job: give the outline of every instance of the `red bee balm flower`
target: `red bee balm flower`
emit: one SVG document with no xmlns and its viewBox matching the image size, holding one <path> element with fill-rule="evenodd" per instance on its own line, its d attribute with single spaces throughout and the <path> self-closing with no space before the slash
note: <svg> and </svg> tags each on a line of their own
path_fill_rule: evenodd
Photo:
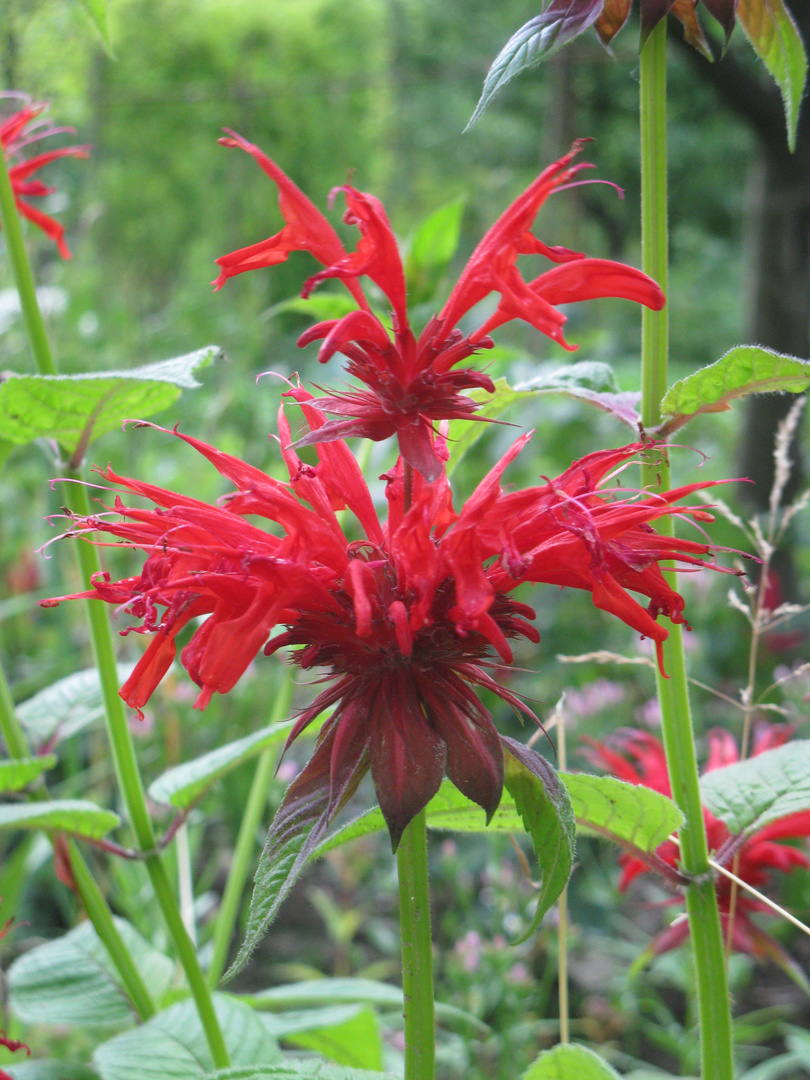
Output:
<svg viewBox="0 0 810 1080">
<path fill-rule="evenodd" d="M 733 869 L 739 878 L 758 889 L 767 884 L 772 870 L 787 872 L 797 866 L 810 867 L 810 859 L 805 851 L 774 842 L 783 839 L 810 836 L 810 811 L 797 812 L 775 821 L 748 837 L 740 844 L 735 844 L 726 825 L 704 809 L 708 843 L 717 860 L 730 866 L 736 856 L 737 864 Z M 625 729 L 616 732 L 604 742 L 588 739 L 589 749 L 584 752 L 589 761 L 627 782 L 645 786 L 671 797 L 671 790 L 663 745 L 651 733 L 639 730 Z M 741 888 L 736 894 L 731 935 L 732 948 L 760 958 L 770 957 L 794 975 L 797 971 L 795 963 L 775 940 L 752 921 L 751 913 L 771 910 Z M 723 728 L 709 732 L 709 757 L 704 771 L 710 771 L 739 761 L 739 752 L 733 736 Z M 792 736 L 793 727 L 764 724 L 755 729 L 752 756 L 782 745 Z M 650 952 L 656 955 L 677 947 L 688 937 L 688 922 L 681 918 L 655 938 Z M 635 878 L 650 871 L 650 867 L 640 859 L 625 853 L 619 857 L 623 869 L 619 887 L 623 892 Z M 719 874 L 716 884 L 718 903 L 722 922 L 727 929 L 731 908 L 731 880 Z M 655 850 L 658 858 L 675 870 L 680 864 L 679 850 L 674 842 L 668 841 Z"/>
<path fill-rule="evenodd" d="M 562 247 L 548 247 L 529 231 L 541 206 L 553 191 L 569 183 L 587 164 L 571 164 L 579 146 L 544 171 L 506 210 L 479 243 L 442 310 L 416 338 L 407 318 L 405 274 L 398 246 L 381 202 L 347 184 L 332 191 L 344 193 L 347 205 L 344 221 L 358 226 L 361 236 L 357 251 L 348 254 L 329 222 L 276 164 L 253 145 L 232 132 L 221 144 L 246 150 L 277 185 L 285 226 L 276 236 L 215 260 L 221 269 L 215 288 L 239 273 L 284 261 L 291 251 L 306 250 L 327 268 L 308 279 L 301 294 L 306 298 L 319 282 L 334 277 L 344 282 L 359 306 L 340 319 L 318 323 L 300 336 L 299 346 L 322 340 L 318 358 L 325 363 L 338 351 L 348 359 L 347 372 L 366 386 L 362 390 L 330 393 L 318 400 L 321 408 L 339 419 L 329 420 L 317 434 L 320 441 L 359 436 L 377 441 L 397 435 L 402 457 L 429 482 L 437 479 L 443 470 L 431 437 L 437 420 L 471 417 L 478 405 L 461 391 L 473 388 L 495 389 L 486 373 L 456 366 L 478 350 L 493 347 L 488 332 L 513 319 L 522 319 L 570 350 L 562 331 L 566 318 L 556 305 L 602 297 L 623 297 L 659 310 L 665 302 L 660 288 L 642 272 L 614 261 L 590 258 Z M 461 318 L 493 291 L 501 296 L 496 313 L 467 336 L 456 326 Z M 357 280 L 367 275 L 389 299 L 392 313 L 391 330 L 373 313 Z M 522 254 L 542 254 L 558 265 L 527 283 L 515 263 Z M 300 445 L 316 441 L 314 435 L 302 439 Z"/>
<path fill-rule="evenodd" d="M 68 156 L 87 158 L 89 154 L 89 146 L 62 147 L 39 154 L 25 160 L 21 155 L 21 150 L 26 146 L 52 135 L 67 132 L 73 132 L 73 128 L 57 127 L 49 121 L 39 118 L 48 104 L 28 104 L 0 125 L 0 145 L 8 166 L 11 183 L 18 211 L 42 230 L 55 242 L 61 256 L 66 259 L 72 257 L 64 239 L 64 226 L 28 203 L 27 198 L 48 196 L 56 190 L 37 179 L 30 179 L 34 173 L 57 158 Z"/>
<path fill-rule="evenodd" d="M 407 508 L 403 461 L 387 477 L 388 517 L 381 524 L 358 465 L 343 441 L 317 442 L 327 420 L 307 391 L 291 389 L 315 437 L 318 465 L 305 465 L 290 446 L 290 429 L 282 409 L 279 414 L 280 443 L 291 481 L 284 483 L 192 437 L 178 434 L 238 488 L 224 505 L 213 505 L 105 470 L 100 474 L 119 490 L 151 500 L 156 509 L 131 509 L 116 496 L 114 512 L 75 520 L 69 535 L 107 534 L 147 554 L 141 573 L 116 582 L 101 574 L 81 596 L 123 606 L 142 623 L 135 630 L 156 635 L 120 692 L 127 704 L 140 710 L 175 659 L 177 634 L 190 622 L 206 615 L 181 652 L 181 662 L 201 689 L 195 705 L 203 709 L 215 692 L 228 693 L 261 648 L 267 654 L 292 646 L 294 662 L 304 669 L 320 668 L 329 685 L 300 716 L 289 738 L 294 740 L 320 713 L 333 706 L 313 758 L 291 787 L 299 792 L 309 784 L 327 799 L 327 821 L 369 768 L 395 846 L 408 823 L 435 794 L 444 775 L 491 816 L 499 803 L 503 781 L 503 750 L 491 718 L 474 691 L 483 687 L 530 716 L 529 710 L 484 670 L 494 652 L 505 665 L 512 661 L 511 638 L 539 639 L 531 608 L 510 596 L 521 582 L 542 582 L 588 590 L 596 604 L 660 644 L 668 636 L 657 615 L 682 623 L 683 599 L 665 580 L 657 564 L 664 559 L 700 567 L 711 550 L 707 543 L 658 536 L 648 522 L 674 514 L 706 520 L 705 510 L 673 505 L 705 483 L 654 496 L 598 490 L 608 474 L 641 451 L 640 445 L 592 453 L 555 479 L 525 490 L 505 492 L 500 477 L 531 436 L 520 437 L 456 513 L 445 473 L 430 485 L 415 473 Z M 344 529 L 335 512 L 348 509 L 356 521 Z M 272 533 L 249 521 L 258 516 L 276 524 Z M 626 590 L 649 597 L 644 608 Z"/>
</svg>

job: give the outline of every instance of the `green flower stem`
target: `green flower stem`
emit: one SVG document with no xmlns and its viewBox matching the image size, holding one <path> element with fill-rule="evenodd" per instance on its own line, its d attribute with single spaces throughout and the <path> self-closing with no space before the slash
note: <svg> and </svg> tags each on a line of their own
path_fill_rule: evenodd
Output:
<svg viewBox="0 0 810 1080">
<path fill-rule="evenodd" d="M 232 937 L 254 853 L 257 832 L 267 803 L 267 794 L 273 774 L 276 757 L 276 748 L 268 747 L 260 754 L 244 810 L 231 865 L 216 922 L 213 938 L 213 952 L 207 975 L 209 986 L 214 987 L 218 984 L 226 965 Z M 293 691 L 293 679 L 285 674 L 275 699 L 271 713 L 270 723 L 278 722 L 288 713 Z"/>
<path fill-rule="evenodd" d="M 156 1010 L 145 984 L 129 952 L 114 923 L 106 902 L 73 840 L 68 840 L 68 851 L 73 878 L 80 898 L 95 930 L 118 971 L 127 992 L 141 1020 L 146 1021 Z M 16 713 L 4 670 L 0 666 L 0 727 L 10 758 L 18 759 L 31 757 L 31 750 Z M 43 784 L 32 792 L 32 798 L 39 800 L 47 799 L 47 789 Z"/>
<path fill-rule="evenodd" d="M 669 678 L 656 674 L 662 721 L 662 731 L 674 801 L 684 814 L 685 823 L 679 834 L 683 869 L 693 881 L 686 889 L 686 903 L 696 967 L 698 1012 L 701 1032 L 701 1059 L 703 1080 L 733 1080 L 733 1055 L 730 1004 L 720 920 L 713 877 L 709 863 L 689 700 L 681 626 L 674 625 L 664 646 L 664 666 Z M 666 19 L 662 19 L 649 37 L 640 53 L 642 229 L 642 268 L 667 292 L 668 243 L 667 234 L 666 89 Z M 660 403 L 667 387 L 668 331 L 667 309 L 657 312 L 642 308 L 642 422 L 648 430 L 660 421 Z M 670 486 L 669 463 L 657 460 L 645 466 L 644 483 L 652 489 L 668 490 Z M 672 534 L 672 522 L 662 518 L 660 532 Z"/>
<path fill-rule="evenodd" d="M 427 854 L 426 815 L 424 809 L 410 823 L 404 831 L 397 853 L 399 885 L 403 991 L 405 1028 L 405 1080 L 434 1080 L 435 1046 L 435 1033 L 431 927 Z"/>
<path fill-rule="evenodd" d="M 165 868 L 156 847 L 156 840 L 123 703 L 120 697 L 111 629 L 106 610 L 100 601 L 90 599 L 86 602 L 95 658 L 100 678 L 107 728 L 117 780 L 122 793 L 138 847 L 146 854 L 145 864 L 159 905 L 191 990 L 216 1068 L 228 1067 L 229 1059 L 209 988 L 205 980 L 192 942 L 185 926 Z M 96 546 L 80 540 L 76 546 L 83 581 L 88 583 L 94 574 L 100 572 L 100 562 Z M 70 484 L 70 508 L 80 516 L 90 516 L 91 508 L 86 488 L 81 482 Z"/>
<path fill-rule="evenodd" d="M 26 250 L 19 216 L 17 210 L 5 155 L 0 150 L 0 220 L 19 297 L 26 329 L 35 359 L 38 373 L 52 375 L 57 373 L 44 322 L 37 299 L 33 275 Z"/>
</svg>

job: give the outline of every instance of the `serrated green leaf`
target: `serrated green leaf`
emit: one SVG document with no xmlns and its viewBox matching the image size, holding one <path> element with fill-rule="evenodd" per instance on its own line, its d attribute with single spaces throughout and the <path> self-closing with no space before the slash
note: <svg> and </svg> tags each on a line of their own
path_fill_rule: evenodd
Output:
<svg viewBox="0 0 810 1080">
<path fill-rule="evenodd" d="M 303 1049 L 315 1051 L 334 1063 L 369 1070 L 381 1070 L 383 1066 L 383 1044 L 378 1020 L 375 1013 L 369 1007 L 362 1007 L 355 1010 L 353 1015 L 329 1026 L 321 1026 L 287 1035 L 287 1041 Z"/>
<path fill-rule="evenodd" d="M 121 819 L 113 811 L 101 808 L 86 800 L 71 799 L 0 805 L 0 829 L 18 828 L 51 830 L 55 829 L 91 839 L 100 839 L 108 832 L 120 825 Z"/>
<path fill-rule="evenodd" d="M 522 1076 L 521 1080 L 619 1080 L 619 1076 L 611 1066 L 591 1050 L 583 1046 L 574 1044 L 561 1044 L 548 1051 L 543 1052 Z"/>
<path fill-rule="evenodd" d="M 683 815 L 674 803 L 667 797 L 643 786 L 637 786 L 615 778 L 581 773 L 560 773 L 560 779 L 568 791 L 578 829 L 623 844 L 628 844 L 650 854 L 683 824 Z"/>
<path fill-rule="evenodd" d="M 743 761 L 712 770 L 700 778 L 702 803 L 735 834 L 751 835 L 771 823 L 796 813 L 810 811 L 810 740 L 797 740 L 762 753 Z"/>
<path fill-rule="evenodd" d="M 786 119 L 789 148 L 794 151 L 799 113 L 807 72 L 807 58 L 801 36 L 793 19 L 782 0 L 738 0 L 736 16 L 750 43 L 778 85 L 782 96 Z"/>
<path fill-rule="evenodd" d="M 546 760 L 530 748 L 509 738 L 502 738 L 505 754 L 505 786 L 514 801 L 526 832 L 530 835 L 542 873 L 542 883 L 538 896 L 536 909 L 530 925 L 519 941 L 527 940 L 539 925 L 544 915 L 556 900 L 570 877 L 575 849 L 575 823 L 569 797 L 556 772 Z"/>
<path fill-rule="evenodd" d="M 295 721 L 288 721 L 280 724 L 274 724 L 171 769 L 161 775 L 150 785 L 149 794 L 154 801 L 180 808 L 187 808 L 217 779 L 258 754 L 267 747 L 285 741 Z M 307 730 L 315 734 L 317 727 Z"/>
<path fill-rule="evenodd" d="M 40 757 L 0 761 L 0 793 L 20 790 L 47 770 L 54 768 L 58 760 L 55 755 L 50 754 Z"/>
<path fill-rule="evenodd" d="M 148 416 L 169 406 L 179 397 L 182 390 L 200 386 L 193 373 L 211 362 L 219 351 L 217 347 L 210 346 L 183 356 L 127 370 L 69 375 L 24 375 L 10 374 L 0 386 L 0 438 L 18 445 L 43 437 L 55 440 L 74 456 L 102 434 L 120 427 L 123 420 Z"/>
<path fill-rule="evenodd" d="M 211 1075 L 215 1070 L 203 1028 L 193 1001 L 185 1000 L 167 1008 L 136 1029 L 118 1035 L 99 1046 L 93 1056 L 93 1063 L 103 1080 L 194 1080 Z M 215 994 L 212 999 L 231 1061 L 234 1066 L 272 1066 L 281 1061 L 281 1051 L 260 1018 L 247 1006 L 230 996 Z"/>
<path fill-rule="evenodd" d="M 665 434 L 669 434 L 697 415 L 728 410 L 732 401 L 755 393 L 772 392 L 800 393 L 810 386 L 810 363 L 757 346 L 740 346 L 732 350 L 714 363 L 675 383 L 666 393 L 661 403 L 661 412 L 666 418 L 660 429 Z"/>
<path fill-rule="evenodd" d="M 535 66 L 575 38 L 595 22 L 602 11 L 604 0 L 586 0 L 575 5 L 557 3 L 553 5 L 556 10 L 548 10 L 530 20 L 509 39 L 492 64 L 485 79 L 481 96 L 474 112 L 465 130 L 469 129 L 477 120 L 497 93 L 520 73 Z"/>
<path fill-rule="evenodd" d="M 16 707 L 18 717 L 30 740 L 36 745 L 43 745 L 61 741 L 103 718 L 104 710 L 98 669 L 94 667 L 61 679 L 42 690 Z M 123 684 L 132 672 L 134 664 L 117 664 L 118 681 Z"/>
<path fill-rule="evenodd" d="M 13 963 L 8 974 L 11 1006 L 16 1015 L 24 1022 L 72 1026 L 120 1024 L 136 1018 L 107 952 L 90 923 L 85 922 L 61 937 L 30 950 Z M 128 922 L 115 917 L 116 927 L 152 994 L 157 998 L 170 986 L 174 975 L 174 963 L 142 938 Z"/>
<path fill-rule="evenodd" d="M 357 303 L 351 295 L 345 292 L 333 293 L 324 291 L 311 294 L 307 299 L 297 296 L 286 299 L 272 306 L 266 313 L 267 318 L 286 311 L 307 316 L 315 322 L 334 320 L 339 319 L 357 309 Z"/>
</svg>

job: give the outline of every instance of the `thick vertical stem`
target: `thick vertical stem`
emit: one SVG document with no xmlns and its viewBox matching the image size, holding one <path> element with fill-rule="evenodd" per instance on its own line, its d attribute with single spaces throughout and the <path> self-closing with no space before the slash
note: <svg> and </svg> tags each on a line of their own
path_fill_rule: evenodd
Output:
<svg viewBox="0 0 810 1080">
<path fill-rule="evenodd" d="M 399 885 L 402 967 L 405 1028 L 405 1080 L 435 1080 L 435 1033 L 431 925 L 427 855 L 426 816 L 424 809 L 405 829 L 397 853 Z"/>
<path fill-rule="evenodd" d="M 663 734 L 673 797 L 686 818 L 680 836 L 683 869 L 692 880 L 685 893 L 696 968 L 698 1013 L 700 1018 L 702 1075 L 705 1080 L 733 1080 L 733 1056 L 730 1008 L 721 927 L 714 883 L 709 862 L 689 701 L 681 627 L 673 625 L 664 648 L 664 666 L 668 677 L 657 675 Z M 666 22 L 663 18 L 642 47 L 640 59 L 642 193 L 642 268 L 666 290 L 668 258 L 667 229 L 666 96 Z M 668 325 L 666 309 L 656 313 L 643 308 L 642 316 L 642 421 L 647 429 L 660 421 L 660 403 L 667 385 Z M 669 489 L 669 462 L 657 460 L 645 467 L 645 483 L 649 488 Z M 663 525 L 661 531 L 672 530 L 671 521 Z"/>
</svg>

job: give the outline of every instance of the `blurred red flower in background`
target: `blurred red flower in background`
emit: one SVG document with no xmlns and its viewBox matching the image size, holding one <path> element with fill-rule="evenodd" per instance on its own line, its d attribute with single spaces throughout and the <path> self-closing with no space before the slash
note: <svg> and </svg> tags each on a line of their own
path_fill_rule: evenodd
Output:
<svg viewBox="0 0 810 1080">
<path fill-rule="evenodd" d="M 657 615 L 683 622 L 683 599 L 661 575 L 660 560 L 703 567 L 710 544 L 659 536 L 648 523 L 670 514 L 707 520 L 706 510 L 673 505 L 705 483 L 658 495 L 599 488 L 610 474 L 642 450 L 640 444 L 589 454 L 555 479 L 525 490 L 503 491 L 500 477 L 531 436 L 519 438 L 456 513 L 445 474 L 430 485 L 415 473 L 409 499 L 402 460 L 387 477 L 388 521 L 381 523 L 358 465 L 343 441 L 316 442 L 318 466 L 306 465 L 291 447 L 289 423 L 279 410 L 280 443 L 291 481 L 281 482 L 207 444 L 178 433 L 238 488 L 223 505 L 213 505 L 105 470 L 100 475 L 123 493 L 146 497 L 156 508 L 133 509 L 116 496 L 114 510 L 74 521 L 68 535 L 101 534 L 147 554 L 141 573 L 116 582 L 101 574 L 84 595 L 122 606 L 142 623 L 134 630 L 156 635 L 120 692 L 128 705 L 141 709 L 175 658 L 177 634 L 189 623 L 206 615 L 181 652 L 181 662 L 201 689 L 195 705 L 203 709 L 215 692 L 228 693 L 260 650 L 268 654 L 292 645 L 294 662 L 304 669 L 319 668 L 329 685 L 300 716 L 291 739 L 332 706 L 313 758 L 289 790 L 328 786 L 330 814 L 369 768 L 395 846 L 404 827 L 435 793 L 444 775 L 491 816 L 499 803 L 503 781 L 503 751 L 491 718 L 474 691 L 487 688 L 516 709 L 530 711 L 485 671 L 494 652 L 504 665 L 512 662 L 511 638 L 539 639 L 531 609 L 510 595 L 523 582 L 543 582 L 590 591 L 595 604 L 661 645 L 668 635 Z M 310 394 L 298 387 L 287 394 L 300 404 L 315 437 L 327 421 Z M 343 527 L 335 511 L 350 509 L 355 523 Z M 249 521 L 254 516 L 276 524 L 272 533 Z M 644 608 L 627 589 L 650 599 Z"/>
<path fill-rule="evenodd" d="M 214 284 L 219 289 L 230 276 L 285 261 L 291 251 L 306 250 L 326 267 L 306 281 L 302 294 L 306 298 L 318 283 L 331 277 L 344 281 L 358 307 L 341 318 L 318 323 L 299 337 L 299 346 L 322 340 L 318 358 L 323 363 L 339 352 L 348 359 L 347 372 L 364 384 L 365 389 L 330 392 L 319 400 L 320 408 L 339 419 L 329 420 L 318 433 L 318 441 L 359 436 L 378 441 L 397 435 L 401 456 L 428 481 L 436 480 L 443 470 L 431 435 L 438 420 L 472 417 L 479 405 L 460 391 L 476 388 L 495 389 L 486 373 L 456 366 L 479 350 L 493 347 L 489 332 L 512 319 L 522 319 L 570 350 L 562 332 L 566 319 L 558 305 L 601 297 L 623 297 L 659 310 L 665 302 L 662 292 L 650 278 L 634 268 L 543 243 L 529 231 L 540 208 L 552 192 L 570 183 L 589 164 L 571 164 L 581 145 L 547 168 L 503 213 L 476 248 L 440 313 L 430 320 L 417 339 L 407 317 L 405 272 L 397 243 L 381 201 L 347 184 L 333 190 L 346 197 L 345 223 L 356 225 L 362 234 L 356 252 L 347 253 L 332 226 L 308 198 L 261 150 L 232 132 L 222 145 L 246 149 L 278 187 L 284 229 L 266 240 L 217 259 L 221 271 Z M 456 326 L 463 316 L 494 291 L 500 298 L 495 313 L 471 333 L 465 334 Z M 391 329 L 373 313 L 357 279 L 368 276 L 386 296 L 391 306 Z M 540 254 L 559 264 L 527 283 L 516 264 L 519 255 Z M 316 441 L 313 434 L 302 439 L 299 446 Z"/>
<path fill-rule="evenodd" d="M 716 861 L 733 869 L 739 878 L 758 889 L 769 883 L 772 870 L 788 873 L 796 866 L 810 867 L 807 851 L 775 842 L 781 839 L 810 837 L 810 811 L 797 812 L 774 821 L 736 844 L 726 825 L 704 808 L 708 845 Z M 582 751 L 589 761 L 627 782 L 648 787 L 671 798 L 671 791 L 664 749 L 659 740 L 649 732 L 622 728 L 602 742 L 585 737 L 588 748 Z M 750 917 L 755 912 L 773 913 L 771 909 L 742 889 L 736 893 L 730 939 L 733 948 L 759 958 L 770 957 L 795 976 L 797 966 L 778 942 L 760 928 Z M 709 757 L 703 772 L 708 772 L 740 761 L 739 752 L 735 738 L 725 729 L 716 728 L 709 733 Z M 763 724 L 755 728 L 752 757 L 783 744 L 794 734 L 792 726 Z M 689 932 L 687 919 L 678 919 L 656 937 L 650 951 L 655 955 L 674 949 L 687 938 Z M 640 875 L 652 872 L 650 866 L 639 858 L 624 852 L 619 858 L 623 870 L 618 887 L 623 891 Z M 716 888 L 721 920 L 727 934 L 731 903 L 732 881 L 723 875 L 717 875 Z M 675 870 L 680 864 L 679 847 L 674 841 L 667 841 L 656 849 L 656 855 Z"/>
<path fill-rule="evenodd" d="M 87 158 L 89 154 L 89 146 L 75 146 L 56 148 L 26 159 L 21 155 L 24 148 L 42 139 L 61 133 L 74 133 L 72 128 L 58 127 L 41 115 L 48 107 L 46 103 L 28 103 L 0 125 L 0 143 L 8 168 L 16 204 L 20 213 L 43 231 L 55 242 L 61 256 L 66 259 L 72 256 L 64 240 L 64 227 L 58 222 L 30 204 L 26 199 L 42 197 L 53 194 L 56 188 L 45 185 L 40 179 L 31 179 L 33 174 L 57 158 L 68 156 Z"/>
</svg>

